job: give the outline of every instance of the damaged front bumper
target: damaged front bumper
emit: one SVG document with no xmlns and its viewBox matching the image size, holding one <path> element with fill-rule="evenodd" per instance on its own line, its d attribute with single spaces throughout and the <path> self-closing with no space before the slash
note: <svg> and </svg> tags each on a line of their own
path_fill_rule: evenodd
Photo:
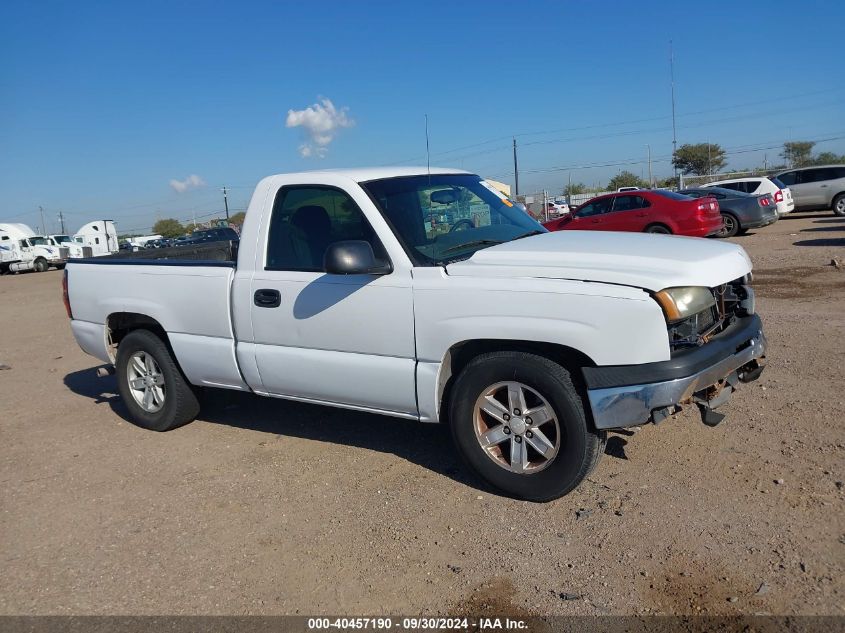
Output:
<svg viewBox="0 0 845 633">
<path fill-rule="evenodd" d="M 650 421 L 658 422 L 677 411 L 684 405 L 695 404 L 701 409 L 703 423 L 710 425 L 716 425 L 724 416 L 713 410 L 729 400 L 731 394 L 740 382 L 750 382 L 758 378 L 763 369 L 767 344 L 759 317 L 753 315 L 740 319 L 701 347 L 680 351 L 674 354 L 671 360 L 634 366 L 590 367 L 583 369 L 595 426 L 599 429 L 613 429 L 639 425 Z"/>
</svg>

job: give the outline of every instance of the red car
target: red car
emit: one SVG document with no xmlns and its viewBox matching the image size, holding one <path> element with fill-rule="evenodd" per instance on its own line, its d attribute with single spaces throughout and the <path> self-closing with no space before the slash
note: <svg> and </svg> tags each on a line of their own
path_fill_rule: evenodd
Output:
<svg viewBox="0 0 845 633">
<path fill-rule="evenodd" d="M 723 225 L 718 203 L 715 198 L 708 197 L 697 199 L 666 190 L 639 190 L 635 192 L 615 193 L 597 197 L 578 207 L 570 214 L 543 224 L 550 230 L 596 230 L 658 233 L 700 237 L 714 235 L 722 229 Z"/>
</svg>

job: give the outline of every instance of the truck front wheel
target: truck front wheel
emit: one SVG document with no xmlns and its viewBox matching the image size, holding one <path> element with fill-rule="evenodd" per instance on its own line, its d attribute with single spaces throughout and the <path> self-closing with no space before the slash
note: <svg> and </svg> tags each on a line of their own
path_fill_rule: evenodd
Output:
<svg viewBox="0 0 845 633">
<path fill-rule="evenodd" d="M 136 425 L 149 430 L 166 431 L 179 427 L 193 420 L 199 413 L 199 402 L 191 386 L 187 381 L 163 341 L 151 331 L 139 329 L 128 333 L 119 344 L 116 365 L 119 392 L 129 411 L 131 419 Z"/>
<path fill-rule="evenodd" d="M 46 259 L 40 257 L 35 260 L 33 265 L 35 272 L 39 272 L 39 273 L 47 271 L 49 267 L 49 265 Z"/>
<path fill-rule="evenodd" d="M 575 488 L 594 469 L 603 453 L 606 435 L 591 428 L 584 409 L 583 401 L 566 369 L 547 358 L 523 352 L 495 352 L 478 356 L 468 364 L 455 381 L 450 410 L 451 431 L 457 448 L 470 467 L 492 486 L 511 496 L 533 501 L 547 501 L 561 497 Z"/>
</svg>

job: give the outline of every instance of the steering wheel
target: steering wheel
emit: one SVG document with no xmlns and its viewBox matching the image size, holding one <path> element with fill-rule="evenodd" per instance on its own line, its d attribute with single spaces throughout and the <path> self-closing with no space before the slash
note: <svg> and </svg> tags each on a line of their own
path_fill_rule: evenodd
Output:
<svg viewBox="0 0 845 633">
<path fill-rule="evenodd" d="M 475 228 L 475 227 L 471 219 L 464 218 L 455 223 L 450 229 L 450 233 L 456 231 L 470 229 Z M 463 227 L 465 228 L 458 228 Z"/>
</svg>

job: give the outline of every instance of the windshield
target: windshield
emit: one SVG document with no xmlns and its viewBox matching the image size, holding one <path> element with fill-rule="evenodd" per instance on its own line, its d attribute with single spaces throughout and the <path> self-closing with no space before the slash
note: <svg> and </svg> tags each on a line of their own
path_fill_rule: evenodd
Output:
<svg viewBox="0 0 845 633">
<path fill-rule="evenodd" d="M 426 175 L 375 180 L 362 184 L 392 227 L 403 246 L 416 265 L 436 265 L 467 258 L 480 249 L 547 230 L 486 181 L 475 175 Z"/>
<path fill-rule="evenodd" d="M 55 238 L 56 243 L 62 244 L 60 243 L 70 242 L 72 241 L 70 237 L 67 235 L 57 235 L 53 237 Z"/>
<path fill-rule="evenodd" d="M 36 245 L 40 245 L 45 246 L 49 245 L 48 239 L 44 237 L 30 237 L 29 240 L 31 245 L 35 246 Z"/>
</svg>

